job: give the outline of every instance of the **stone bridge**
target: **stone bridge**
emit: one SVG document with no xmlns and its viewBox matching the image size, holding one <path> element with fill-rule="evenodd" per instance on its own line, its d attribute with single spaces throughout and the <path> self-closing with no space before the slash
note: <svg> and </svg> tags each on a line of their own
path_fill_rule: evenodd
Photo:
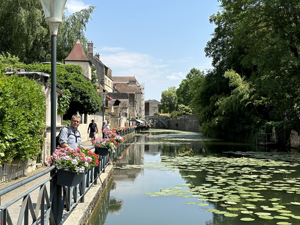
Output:
<svg viewBox="0 0 300 225">
<path fill-rule="evenodd" d="M 155 128 L 161 128 L 166 129 L 170 126 L 168 126 L 169 117 L 167 116 L 146 116 L 145 119 L 151 122 L 151 124 L 153 124 Z"/>
<path fill-rule="evenodd" d="M 183 116 L 172 118 L 167 117 L 169 116 L 146 116 L 145 118 L 151 122 L 154 126 L 155 128 L 168 129 L 178 130 L 196 132 L 200 132 L 200 128 L 196 115 L 185 115 Z"/>
</svg>

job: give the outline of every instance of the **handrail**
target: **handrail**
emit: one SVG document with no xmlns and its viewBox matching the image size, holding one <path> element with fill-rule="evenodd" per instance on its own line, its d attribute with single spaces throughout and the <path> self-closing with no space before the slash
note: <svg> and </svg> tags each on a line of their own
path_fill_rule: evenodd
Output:
<svg viewBox="0 0 300 225">
<path fill-rule="evenodd" d="M 72 209 L 80 202 L 84 202 L 84 197 L 93 184 L 97 184 L 97 179 L 99 179 L 102 184 L 100 177 L 101 173 L 105 172 L 105 168 L 109 165 L 110 157 L 107 153 L 107 155 L 99 157 L 99 167 L 93 167 L 88 171 L 86 173 L 84 178 L 81 183 L 73 187 L 61 186 L 57 184 L 57 174 L 55 171 L 55 166 L 52 166 L 44 171 L 43 171 L 15 184 L 0 190 L 0 225 L 26 224 L 43 224 L 58 225 L 63 223 L 70 214 Z M 1 196 L 2 196 L 30 182 L 42 177 L 42 176 L 49 174 L 49 177 L 40 181 L 28 190 L 18 195 L 12 200 L 1 206 Z M 20 211 L 18 217 L 10 217 L 10 211 L 16 212 L 14 210 Z M 32 202 L 32 196 L 38 193 L 38 196 L 36 202 Z M 121 145 L 117 152 L 119 152 L 125 146 Z M 134 129 L 126 132 L 126 134 L 134 132 Z M 21 206 L 19 206 L 17 202 L 22 201 Z M 93 145 L 90 149 L 94 149 Z M 50 183 L 50 189 L 49 186 L 49 181 Z"/>
<path fill-rule="evenodd" d="M 44 171 L 30 177 L 24 180 L 17 183 L 6 188 L 0 190 L 0 199 L 1 199 L 1 196 L 8 193 L 13 190 L 22 186 L 40 177 L 52 171 L 53 169 L 54 171 L 55 166 L 51 166 L 50 168 Z M 0 200 L 0 202 L 1 205 L 1 201 Z"/>
</svg>

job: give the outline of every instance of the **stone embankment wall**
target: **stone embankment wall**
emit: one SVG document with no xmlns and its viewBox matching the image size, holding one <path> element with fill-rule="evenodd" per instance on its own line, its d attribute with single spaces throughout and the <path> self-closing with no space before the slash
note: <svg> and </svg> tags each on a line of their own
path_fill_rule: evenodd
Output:
<svg viewBox="0 0 300 225">
<path fill-rule="evenodd" d="M 26 161 L 18 160 L 14 160 L 12 163 L 8 164 L 8 163 L 0 165 L 0 184 L 3 183 L 5 183 L 15 179 L 23 176 L 35 170 L 38 165 L 37 166 L 36 160 L 24 160 Z"/>
<path fill-rule="evenodd" d="M 292 148 L 300 148 L 300 137 L 297 131 L 293 130 L 291 132 L 290 139 L 290 143 Z"/>
<path fill-rule="evenodd" d="M 172 118 L 170 118 L 168 122 L 168 129 L 180 130 L 184 131 L 199 132 L 200 132 L 200 127 L 198 123 L 197 119 L 195 115 L 187 115 L 178 117 Z"/>
</svg>

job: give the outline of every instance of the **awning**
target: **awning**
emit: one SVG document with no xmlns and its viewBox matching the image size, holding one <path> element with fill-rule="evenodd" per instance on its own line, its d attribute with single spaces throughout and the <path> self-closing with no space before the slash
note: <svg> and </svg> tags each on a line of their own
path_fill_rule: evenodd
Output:
<svg viewBox="0 0 300 225">
<path fill-rule="evenodd" d="M 144 123 L 144 121 L 136 119 L 136 122 L 140 123 Z"/>
</svg>

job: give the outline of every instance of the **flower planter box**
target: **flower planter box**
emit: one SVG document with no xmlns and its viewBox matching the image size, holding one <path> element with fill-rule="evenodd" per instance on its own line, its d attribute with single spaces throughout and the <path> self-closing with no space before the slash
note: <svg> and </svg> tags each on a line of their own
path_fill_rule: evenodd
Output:
<svg viewBox="0 0 300 225">
<path fill-rule="evenodd" d="M 57 169 L 57 184 L 63 186 L 67 186 L 71 187 L 75 186 L 81 182 L 84 178 L 85 173 L 80 173 L 78 174 L 75 172 L 63 169 L 59 169 L 58 171 Z"/>
<path fill-rule="evenodd" d="M 106 147 L 96 147 L 95 149 L 95 153 L 101 156 L 106 156 L 108 153 L 108 148 Z"/>
</svg>

